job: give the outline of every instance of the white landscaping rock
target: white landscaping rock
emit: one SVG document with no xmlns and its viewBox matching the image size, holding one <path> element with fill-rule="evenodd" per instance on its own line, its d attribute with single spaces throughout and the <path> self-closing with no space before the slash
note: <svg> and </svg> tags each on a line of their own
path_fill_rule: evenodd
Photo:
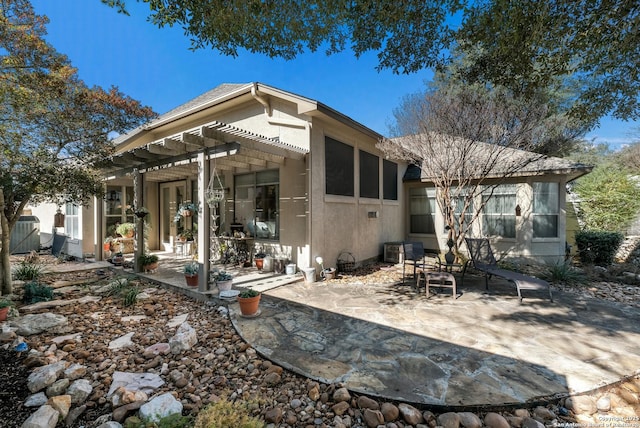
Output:
<svg viewBox="0 0 640 428">
<path fill-rule="evenodd" d="M 65 363 L 63 361 L 36 368 L 29 376 L 27 380 L 27 388 L 33 393 L 37 392 L 53 384 L 64 371 L 65 367 Z"/>
<path fill-rule="evenodd" d="M 22 424 L 21 428 L 54 428 L 57 424 L 59 416 L 59 412 L 52 407 L 48 405 L 43 405 L 34 413 Z"/>
<path fill-rule="evenodd" d="M 184 351 L 192 348 L 198 341 L 197 334 L 196 330 L 191 327 L 188 323 L 184 322 L 185 323 L 181 324 L 176 333 L 169 341 L 170 347 L 173 354 L 178 354 Z"/>
<path fill-rule="evenodd" d="M 79 404 L 84 402 L 89 396 L 92 392 L 93 388 L 91 384 L 88 380 L 84 379 L 78 379 L 73 382 L 67 389 L 67 394 L 71 396 L 71 402 L 74 404 Z"/>
<path fill-rule="evenodd" d="M 27 336 L 42 333 L 42 332 L 55 331 L 68 324 L 68 319 L 64 316 L 51 313 L 42 313 L 40 314 L 30 314 L 10 321 L 11 327 L 14 327 L 17 334 L 23 336 Z"/>
<path fill-rule="evenodd" d="M 139 412 L 141 419 L 147 422 L 158 422 L 163 418 L 175 414 L 181 414 L 184 406 L 170 393 L 165 393 L 154 398 L 140 407 Z"/>
<path fill-rule="evenodd" d="M 125 335 L 118 338 L 110 342 L 108 347 L 112 350 L 117 350 L 119 349 L 133 347 L 134 345 L 132 338 L 135 334 L 135 332 L 130 332 Z"/>
<path fill-rule="evenodd" d="M 118 388 L 123 387 L 127 390 L 132 391 L 142 391 L 148 394 L 151 394 L 165 383 L 158 375 L 151 373 L 137 373 L 121 372 L 115 371 L 112 377 L 112 382 L 107 395 L 108 400 L 113 395 Z"/>
</svg>

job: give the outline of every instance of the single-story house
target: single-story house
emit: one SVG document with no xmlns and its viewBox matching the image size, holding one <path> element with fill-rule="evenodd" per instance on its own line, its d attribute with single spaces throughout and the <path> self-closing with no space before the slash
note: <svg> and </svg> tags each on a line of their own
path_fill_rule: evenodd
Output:
<svg viewBox="0 0 640 428">
<path fill-rule="evenodd" d="M 351 118 L 317 101 L 261 83 L 221 85 L 116 139 L 116 151 L 110 168 L 105 171 L 106 198 L 87 208 L 62 207 L 73 230 L 68 230 L 68 252 L 95 253 L 97 258 L 102 258 L 102 242 L 119 222 L 140 223 L 134 212 L 146 208 L 145 226 L 146 246 L 152 250 L 181 250 L 177 235 L 185 229 L 193 231 L 196 238 L 190 251 L 196 258 L 205 279 L 213 264 L 226 257 L 225 251 L 241 242 L 253 253 L 260 252 L 287 259 L 301 267 L 316 267 L 315 257 L 322 256 L 326 266 L 333 266 L 340 257 L 350 253 L 358 264 L 381 257 L 386 242 L 421 239 L 427 248 L 443 248 L 446 237 L 443 222 L 433 203 L 436 194 L 428 179 L 408 163 L 388 158 L 376 147 L 382 136 Z M 476 233 L 496 236 L 501 249 L 508 248 L 511 254 L 563 258 L 565 245 L 565 183 L 579 175 L 580 168 L 562 160 L 555 160 L 555 168 L 526 171 L 503 189 L 509 204 L 498 203 L 495 208 L 508 207 L 502 218 L 514 224 L 514 204 L 522 206 L 522 215 L 515 219 L 515 237 L 512 227 L 499 233 L 479 225 Z M 542 230 L 543 236 L 537 236 L 535 205 L 543 196 L 555 220 L 555 230 Z M 189 204 L 196 204 L 198 209 L 191 218 L 178 215 Z M 143 234 L 138 233 L 138 249 L 143 245 Z M 36 216 L 38 207 L 31 207 Z"/>
</svg>

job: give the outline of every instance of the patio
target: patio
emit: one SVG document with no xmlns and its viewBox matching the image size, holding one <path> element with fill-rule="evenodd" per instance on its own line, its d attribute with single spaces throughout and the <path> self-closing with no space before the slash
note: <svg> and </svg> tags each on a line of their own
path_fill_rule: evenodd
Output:
<svg viewBox="0 0 640 428">
<path fill-rule="evenodd" d="M 354 391 L 401 401 L 443 406 L 466 407 L 531 402 L 590 391 L 637 374 L 640 367 L 640 309 L 556 291 L 553 304 L 544 293 L 528 293 L 520 304 L 513 286 L 497 279 L 486 292 L 483 277 L 466 275 L 461 297 L 453 301 L 449 289 L 429 299 L 408 285 L 388 284 L 353 284 L 333 282 L 304 283 L 300 275 L 273 275 L 256 272 L 254 268 L 243 268 L 234 287 L 250 285 L 263 291 L 260 316 L 256 318 L 241 318 L 236 302 L 218 301 L 216 289 L 204 294 L 186 288 L 180 270 L 185 260 L 163 259 L 161 272 L 145 276 L 201 299 L 210 299 L 228 305 L 233 323 L 240 335 L 262 354 L 281 366 L 313 379 L 329 383 L 341 382 Z M 173 279 L 167 276 L 169 269 L 174 271 Z"/>
</svg>

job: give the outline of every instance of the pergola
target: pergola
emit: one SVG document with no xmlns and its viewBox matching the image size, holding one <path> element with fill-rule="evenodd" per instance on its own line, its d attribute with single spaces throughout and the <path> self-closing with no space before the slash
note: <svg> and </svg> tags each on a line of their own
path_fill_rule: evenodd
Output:
<svg viewBox="0 0 640 428">
<path fill-rule="evenodd" d="M 215 169 L 220 171 L 251 167 L 262 168 L 275 168 L 284 163 L 287 158 L 300 160 L 307 154 L 308 150 L 281 142 L 278 137 L 270 138 L 218 121 L 214 121 L 173 135 L 130 147 L 120 146 L 110 160 L 110 165 L 104 169 L 105 181 L 125 177 L 132 177 L 134 192 L 134 207 L 143 207 L 143 190 L 145 181 L 158 182 L 177 180 L 189 176 L 197 175 L 198 185 L 198 200 L 206 201 L 205 195 L 212 173 L 209 160 L 214 159 Z M 210 210 L 208 204 L 202 204 L 198 217 L 199 223 L 203 225 L 198 231 L 197 249 L 198 261 L 201 267 L 199 288 L 203 291 L 209 277 L 211 249 Z M 138 234 L 135 257 L 137 259 L 141 248 L 144 248 L 144 234 Z M 103 204 L 97 204 L 97 219 L 101 219 L 103 214 Z M 151 133 L 143 127 L 133 133 Z M 144 217 L 139 217 L 137 228 L 142 227 Z M 98 236 L 102 236 L 102 230 L 98 230 Z M 136 272 L 140 269 L 136 262 Z M 101 220 L 95 223 L 102 225 Z"/>
</svg>

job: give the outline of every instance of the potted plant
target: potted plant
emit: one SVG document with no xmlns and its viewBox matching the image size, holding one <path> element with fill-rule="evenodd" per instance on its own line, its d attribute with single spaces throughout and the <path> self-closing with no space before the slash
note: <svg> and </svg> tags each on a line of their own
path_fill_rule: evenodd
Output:
<svg viewBox="0 0 640 428">
<path fill-rule="evenodd" d="M 138 262 L 144 272 L 154 271 L 158 268 L 159 262 L 158 264 L 159 258 L 156 254 L 152 254 L 142 253 L 138 258 Z"/>
<path fill-rule="evenodd" d="M 185 228 L 178 234 L 178 238 L 184 242 L 185 241 L 192 241 L 193 239 L 193 231 Z"/>
<path fill-rule="evenodd" d="M 232 275 L 225 271 L 219 271 L 214 273 L 214 280 L 219 291 L 223 291 L 230 290 L 232 287 L 233 279 Z"/>
<path fill-rule="evenodd" d="M 113 257 L 112 258 L 112 263 L 115 265 L 122 265 L 124 261 L 124 257 L 122 252 L 120 251 L 116 253 L 115 253 Z"/>
<path fill-rule="evenodd" d="M 244 316 L 254 316 L 258 315 L 259 302 L 261 298 L 261 294 L 257 291 L 253 289 L 246 289 L 241 291 L 237 297 L 237 300 L 239 304 L 241 313 Z"/>
<path fill-rule="evenodd" d="M 8 313 L 10 309 L 13 305 L 13 301 L 6 299 L 0 299 L 0 322 L 2 321 L 6 321 L 8 316 Z"/>
<path fill-rule="evenodd" d="M 174 218 L 174 222 L 179 222 L 182 217 L 189 217 L 193 215 L 193 213 L 199 211 L 199 206 L 197 203 L 189 202 L 185 202 L 180 204 L 177 210 Z"/>
<path fill-rule="evenodd" d="M 118 234 L 125 238 L 131 238 L 134 236 L 135 232 L 135 224 L 126 222 L 121 224 L 117 226 L 116 231 Z"/>
<path fill-rule="evenodd" d="M 197 262 L 191 261 L 185 265 L 183 270 L 186 282 L 188 286 L 193 287 L 198 287 L 198 280 L 199 266 Z"/>
</svg>

